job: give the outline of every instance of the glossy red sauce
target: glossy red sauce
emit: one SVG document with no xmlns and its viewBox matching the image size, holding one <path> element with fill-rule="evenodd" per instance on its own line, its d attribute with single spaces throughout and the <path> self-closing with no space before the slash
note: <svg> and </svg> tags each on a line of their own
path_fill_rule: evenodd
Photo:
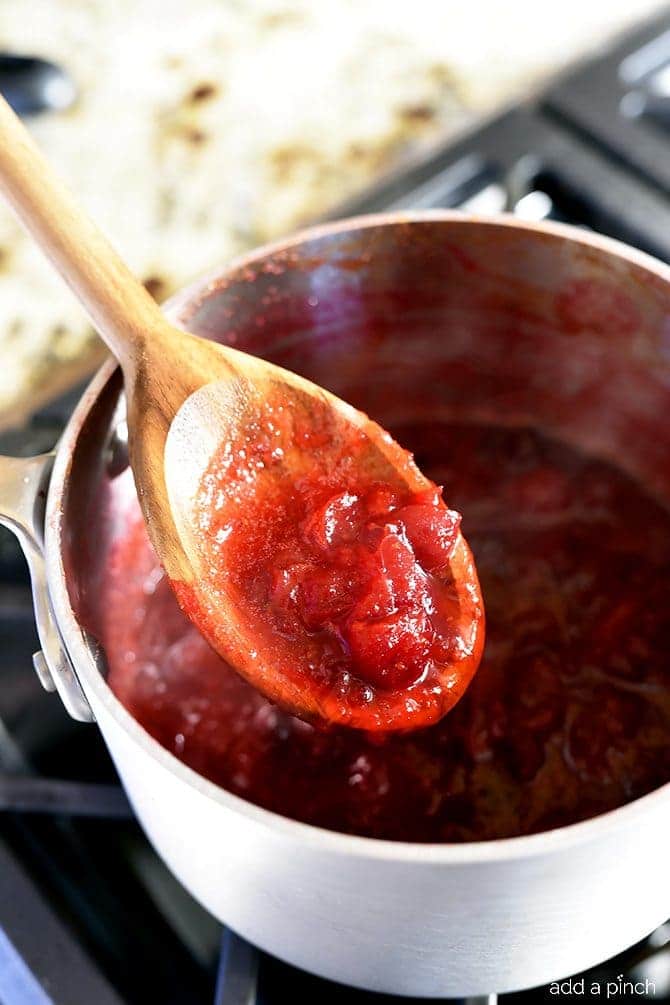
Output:
<svg viewBox="0 0 670 1005">
<path fill-rule="evenodd" d="M 245 426 L 242 440 L 227 442 L 212 456 L 196 494 L 194 514 L 198 568 L 197 585 L 172 582 L 181 607 L 219 653 L 228 658 L 267 698 L 308 720 L 383 731 L 421 727 L 438 721 L 463 695 L 479 663 L 483 646 L 484 615 L 474 563 L 460 532 L 460 515 L 446 507 L 439 488 L 421 475 L 407 452 L 363 415 L 363 427 L 333 416 L 331 407 L 305 409 L 305 398 L 263 403 L 261 416 Z M 369 446 L 379 440 L 382 450 Z"/>
<path fill-rule="evenodd" d="M 100 634 L 109 659 L 109 684 L 131 713 L 166 747 L 199 772 L 240 796 L 290 817 L 337 830 L 382 838 L 443 842 L 490 839 L 540 831 L 593 816 L 627 802 L 670 780 L 670 512 L 623 472 L 530 430 L 425 423 L 393 430 L 428 476 L 445 487 L 445 497 L 464 514 L 464 529 L 476 558 L 487 609 L 487 641 L 484 659 L 465 697 L 440 723 L 418 732 L 385 736 L 339 728 L 317 729 L 276 709 L 222 663 L 180 611 L 150 547 L 134 501 L 108 556 L 108 573 L 100 595 Z M 298 618 L 322 617 L 322 596 L 318 588 L 286 609 Z"/>
</svg>

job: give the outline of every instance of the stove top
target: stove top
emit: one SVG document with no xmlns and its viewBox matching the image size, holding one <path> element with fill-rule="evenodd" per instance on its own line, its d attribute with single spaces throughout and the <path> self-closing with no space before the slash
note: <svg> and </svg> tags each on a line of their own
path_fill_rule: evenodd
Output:
<svg viewBox="0 0 670 1005">
<path fill-rule="evenodd" d="M 0 697 L 0 1005 L 147 1005 L 150 1001 L 170 1005 L 271 1005 L 289 1000 L 383 1004 L 393 999 L 325 982 L 275 961 L 224 929 L 189 897 L 154 853 L 135 822 L 97 728 L 70 721 L 57 697 L 43 692 L 30 664 L 37 648 L 27 573 L 15 540 L 0 528 L 0 620 L 3 642 Z M 532 103 L 512 109 L 340 209 L 339 215 L 395 209 L 455 207 L 483 214 L 510 211 L 527 220 L 563 220 L 615 237 L 670 262 L 670 12 L 640 28 L 610 51 L 566 74 Z M 631 950 L 560 987 L 562 1002 L 611 997 L 670 1001 L 670 923 Z M 23 430 L 0 437 L 0 452 L 29 455 L 52 447 L 78 396 L 78 390 L 45 409 Z M 556 1001 L 556 987 L 500 996 L 508 1004 Z"/>
</svg>

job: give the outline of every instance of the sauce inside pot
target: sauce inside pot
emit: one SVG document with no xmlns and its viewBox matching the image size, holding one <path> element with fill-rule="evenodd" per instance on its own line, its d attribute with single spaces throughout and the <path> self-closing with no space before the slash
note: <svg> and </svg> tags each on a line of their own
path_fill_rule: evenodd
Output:
<svg viewBox="0 0 670 1005">
<path fill-rule="evenodd" d="M 637 797 L 670 780 L 670 513 L 629 476 L 613 467 L 530 429 L 424 422 L 390 430 L 463 515 L 463 528 L 475 556 L 487 609 L 487 643 L 482 665 L 465 697 L 439 724 L 410 734 L 369 734 L 338 728 L 319 730 L 276 709 L 224 665 L 182 613 L 150 547 L 133 493 L 116 514 L 95 621 L 108 657 L 110 687 L 138 721 L 166 747 L 200 773 L 240 796 L 284 815 L 339 831 L 398 840 L 446 842 L 492 839 L 540 831 L 594 816 Z M 132 484 L 128 470 L 115 481 L 119 499 Z"/>
</svg>

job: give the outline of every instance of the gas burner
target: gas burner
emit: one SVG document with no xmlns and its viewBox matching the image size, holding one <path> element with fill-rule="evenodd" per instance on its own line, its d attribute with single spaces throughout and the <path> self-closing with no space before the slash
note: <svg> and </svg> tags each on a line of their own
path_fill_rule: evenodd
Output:
<svg viewBox="0 0 670 1005">
<path fill-rule="evenodd" d="M 323 981 L 270 958 L 219 925 L 189 897 L 159 860 L 138 828 L 97 729 L 72 722 L 57 699 L 43 691 L 31 669 L 31 655 L 39 646 L 34 632 L 28 576 L 14 539 L 0 528 L 0 620 L 3 636 L 0 702 L 0 993 L 1 1005 L 69 1005 L 73 1002 L 126 1005 L 160 1001 L 166 1005 L 271 1005 L 291 999 L 381 1005 L 395 1000 Z M 536 102 L 509 111 L 343 207 L 337 215 L 414 208 L 458 208 L 485 215 L 508 210 L 525 219 L 565 221 L 610 235 L 670 262 L 670 15 L 651 22 L 607 53 L 569 73 Z M 593 1000 L 592 986 L 620 991 L 625 980 L 635 987 L 634 997 L 670 1002 L 670 926 L 664 925 L 643 942 L 587 974 L 574 976 L 561 986 L 561 1002 Z M 0 437 L 0 452 L 29 455 L 52 448 L 81 392 L 80 388 L 34 417 L 26 428 Z M 555 988 L 547 987 L 499 998 L 506 1005 L 556 1002 Z M 494 1005 L 494 994 L 469 1002 Z"/>
</svg>

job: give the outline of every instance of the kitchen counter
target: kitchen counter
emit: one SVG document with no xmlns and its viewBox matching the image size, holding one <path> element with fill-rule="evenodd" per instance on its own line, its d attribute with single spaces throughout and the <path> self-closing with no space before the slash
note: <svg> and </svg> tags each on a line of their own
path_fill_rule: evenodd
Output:
<svg viewBox="0 0 670 1005">
<path fill-rule="evenodd" d="M 4 51 L 38 54 L 65 66 L 78 89 L 78 100 L 69 111 L 30 120 L 36 137 L 70 185 L 159 300 L 204 270 L 323 214 L 390 169 L 538 86 L 547 76 L 661 6 L 652 0 L 563 3 L 558 11 L 541 4 L 418 0 L 409 5 L 372 0 L 236 0 L 190 0 L 115 0 L 32 0 L 29 18 L 22 0 L 5 0 L 0 8 L 0 46 Z M 105 354 L 76 303 L 3 207 L 0 211 L 0 344 L 5 362 L 0 371 L 0 424 L 18 423 L 32 409 L 90 371 Z"/>
</svg>

